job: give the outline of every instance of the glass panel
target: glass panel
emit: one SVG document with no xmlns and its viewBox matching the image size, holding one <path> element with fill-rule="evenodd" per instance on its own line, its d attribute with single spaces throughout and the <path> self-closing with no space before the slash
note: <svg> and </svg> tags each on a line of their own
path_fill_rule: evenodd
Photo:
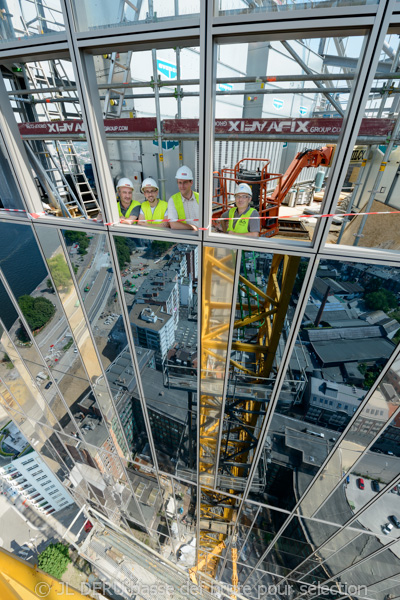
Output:
<svg viewBox="0 0 400 600">
<path fill-rule="evenodd" d="M 99 92 L 99 98 L 104 117 L 111 174 L 116 188 L 118 206 L 121 222 L 159 229 L 166 233 L 172 229 L 187 234 L 195 234 L 199 224 L 199 208 L 201 201 L 198 195 L 199 185 L 199 151 L 198 138 L 200 55 L 198 47 L 176 47 L 141 51 L 129 51 L 118 54 L 118 63 L 115 53 L 95 56 L 94 61 Z"/>
<path fill-rule="evenodd" d="M 299 257 L 267 254 L 251 251 L 241 253 L 240 273 L 237 295 L 230 366 L 219 467 L 221 475 L 220 487 L 229 489 L 230 493 L 244 489 L 259 437 L 289 331 L 295 307 L 294 298 L 298 295 L 307 265 L 307 260 L 301 261 Z M 289 374 L 278 410 L 283 407 L 283 412 L 287 412 L 289 406 L 300 399 L 307 381 L 297 380 Z M 262 492 L 266 484 L 264 469 L 267 456 L 264 450 L 259 468 L 259 472 L 253 482 L 252 492 Z M 301 340 L 299 340 L 299 352 L 301 349 Z"/>
<path fill-rule="evenodd" d="M 1 42 L 19 40 L 29 37 L 44 36 L 56 34 L 65 30 L 64 20 L 60 2 L 59 0 L 54 0 L 39 2 L 32 2 L 28 0 L 7 0 L 7 2 L 2 2 L 0 25 L 0 38 Z"/>
<path fill-rule="evenodd" d="M 203 290 L 202 294 L 203 320 L 201 327 L 202 350 L 201 363 L 200 433 L 199 465 L 200 473 L 200 482 L 212 485 L 217 468 L 218 438 L 221 425 L 222 398 L 224 386 L 224 374 L 226 367 L 230 318 L 234 289 L 234 277 L 236 258 L 236 251 L 227 249 L 206 247 L 203 254 Z"/>
<path fill-rule="evenodd" d="M 300 337 L 304 340 L 308 363 L 313 367 L 302 403 L 297 410 L 302 412 L 307 427 L 300 429 L 298 435 L 314 447 L 308 454 L 315 459 L 311 462 L 321 464 L 356 411 L 395 348 L 393 341 L 385 328 L 378 325 L 375 317 L 380 315 L 368 305 L 368 298 L 376 298 L 379 279 L 366 279 L 362 282 L 355 277 L 359 264 L 324 260 L 320 265 L 305 312 Z M 387 421 L 391 408 L 386 385 L 375 392 L 338 449 L 334 452 L 323 473 L 301 505 L 302 514 L 311 516 L 320 503 L 324 501 L 346 473 L 350 471 L 354 463 L 379 430 Z M 380 266 L 380 276 L 391 278 L 397 275 L 393 268 Z M 398 301 L 395 295 L 394 300 L 397 308 Z M 331 510 L 336 513 L 332 505 Z"/>
<path fill-rule="evenodd" d="M 275 0 L 264 0 L 250 3 L 246 0 L 214 0 L 215 16 L 241 15 L 266 13 L 270 12 L 298 10 L 317 8 L 332 8 L 332 2 L 329 0 L 302 0 L 298 1 L 290 0 L 280 0 L 280 3 Z M 343 7 L 357 5 L 374 4 L 378 4 L 380 0 L 336 0 L 334 6 Z"/>
<path fill-rule="evenodd" d="M 177 2 L 161 0 L 137 0 L 129 1 L 125 0 L 115 5 L 99 4 L 93 0 L 84 0 L 82 1 L 74 0 L 73 4 L 75 9 L 75 19 L 77 28 L 81 31 L 93 30 L 101 28 L 120 27 L 151 22 L 161 22 L 175 20 L 199 13 L 200 9 L 200 0 L 185 0 L 185 2 Z"/>
<path fill-rule="evenodd" d="M 356 69 L 363 51 L 363 36 L 275 41 L 263 40 L 218 45 L 215 81 L 215 109 L 212 220 L 213 230 L 233 235 L 304 241 L 312 240 L 318 219 L 314 216 L 324 212 L 325 183 L 330 171 L 336 141 L 347 109 L 354 78 L 343 65 L 348 60 Z M 329 60 L 340 62 L 340 68 L 330 69 Z"/>
<path fill-rule="evenodd" d="M 13 69 L 5 77 L 5 83 L 33 175 L 42 203 L 44 213 L 54 216 L 94 218 L 100 213 L 95 186 L 92 165 L 83 127 L 82 114 L 71 60 L 55 58 L 49 61 L 14 63 Z M 14 203 L 12 208 L 21 208 Z"/>
<path fill-rule="evenodd" d="M 400 246 L 396 217 L 392 214 L 399 210 L 399 180 L 397 166 L 400 154 L 400 148 L 396 141 L 398 136 L 399 120 L 398 116 L 399 94 L 398 69 L 400 45 L 398 33 L 386 35 L 377 69 L 364 110 L 364 115 L 356 145 L 353 149 L 336 210 L 337 216 L 333 219 L 327 241 L 331 244 L 342 244 L 353 246 L 399 250 Z M 386 291 L 399 291 L 389 286 Z M 362 283 L 363 271 L 360 277 Z"/>
<path fill-rule="evenodd" d="M 174 244 L 164 241 L 135 238 L 116 237 L 115 242 L 129 315 L 144 394 L 159 466 L 165 471 L 192 478 L 196 469 L 196 401 L 197 389 L 197 300 L 198 254 L 196 246 L 185 244 Z M 121 361 L 115 360 L 109 371 L 115 382 L 110 386 L 117 388 L 125 378 L 125 387 L 130 391 L 132 439 L 140 452 L 143 448 L 138 446 L 145 430 L 140 401 L 140 393 L 132 367 L 131 375 L 127 376 L 119 369 Z M 118 321 L 114 327 L 112 315 L 103 323 L 117 336 Z"/>
</svg>

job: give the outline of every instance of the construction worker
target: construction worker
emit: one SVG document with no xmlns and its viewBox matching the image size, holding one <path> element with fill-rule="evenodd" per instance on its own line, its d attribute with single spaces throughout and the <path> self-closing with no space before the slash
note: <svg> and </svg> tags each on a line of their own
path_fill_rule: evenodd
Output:
<svg viewBox="0 0 400 600">
<path fill-rule="evenodd" d="M 168 227 L 168 223 L 162 221 L 168 217 L 168 203 L 165 201 L 158 198 L 159 187 L 154 179 L 149 177 L 142 182 L 141 191 L 144 195 L 146 199 L 141 205 L 138 220 L 138 224 L 142 226 L 157 227 Z M 157 223 L 153 221 L 157 219 Z"/>
<path fill-rule="evenodd" d="M 118 182 L 116 187 L 119 198 L 117 203 L 121 223 L 130 224 L 136 222 L 140 212 L 140 202 L 132 199 L 133 192 L 134 188 L 131 180 L 123 176 Z"/>
<path fill-rule="evenodd" d="M 221 215 L 222 219 L 220 223 L 216 225 L 216 228 L 223 231 L 228 234 L 239 235 L 250 237 L 259 237 L 260 224 L 258 211 L 253 208 L 248 208 L 252 198 L 252 191 L 249 185 L 245 183 L 239 183 L 236 187 L 234 195 L 235 195 L 236 208 L 232 207 Z"/>
<path fill-rule="evenodd" d="M 168 201 L 168 217 L 170 220 L 170 227 L 173 229 L 192 230 L 197 231 L 199 224 L 198 220 L 199 212 L 199 194 L 192 191 L 193 181 L 193 174 L 190 168 L 183 166 L 177 170 L 176 176 L 179 192 L 173 195 Z"/>
</svg>

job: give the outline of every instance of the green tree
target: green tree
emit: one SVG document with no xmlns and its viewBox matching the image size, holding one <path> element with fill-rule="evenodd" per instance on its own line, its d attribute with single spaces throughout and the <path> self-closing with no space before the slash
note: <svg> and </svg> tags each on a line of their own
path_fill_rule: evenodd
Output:
<svg viewBox="0 0 400 600">
<path fill-rule="evenodd" d="M 70 272 L 67 264 L 64 258 L 61 254 L 58 254 L 47 260 L 48 265 L 55 284 L 58 290 L 68 291 L 71 287 L 72 281 Z"/>
<path fill-rule="evenodd" d="M 54 292 L 53 285 L 49 277 L 46 281 L 46 285 L 49 290 L 50 291 Z"/>
<path fill-rule="evenodd" d="M 18 303 L 24 316 L 27 321 L 29 326 L 32 331 L 39 329 L 45 325 L 52 317 L 55 313 L 55 308 L 52 303 L 48 299 L 40 297 L 35 298 L 28 295 L 24 295 L 18 298 Z"/>
<path fill-rule="evenodd" d="M 64 231 L 64 235 L 67 245 L 71 245 L 75 243 L 79 243 L 79 248 L 78 253 L 82 255 L 87 254 L 87 249 L 90 243 L 90 240 L 86 233 L 77 231 Z"/>
<path fill-rule="evenodd" d="M 365 295 L 365 303 L 368 308 L 374 310 L 381 310 L 385 312 L 398 306 L 397 298 L 393 293 L 385 289 L 381 289 L 378 291 L 371 292 Z"/>
<path fill-rule="evenodd" d="M 124 269 L 125 265 L 130 262 L 131 249 L 129 248 L 129 244 L 127 238 L 119 237 L 115 237 L 115 243 L 118 259 L 119 266 L 121 270 Z"/>
<path fill-rule="evenodd" d="M 69 551 L 68 546 L 61 543 L 54 544 L 52 543 L 42 552 L 38 555 L 38 565 L 41 570 L 58 579 L 60 579 L 67 569 L 68 563 L 72 561 L 69 556 Z"/>
<path fill-rule="evenodd" d="M 152 253 L 157 254 L 161 254 L 165 251 L 169 250 L 173 245 L 173 243 L 157 240 L 153 240 L 151 243 L 151 249 Z"/>
</svg>

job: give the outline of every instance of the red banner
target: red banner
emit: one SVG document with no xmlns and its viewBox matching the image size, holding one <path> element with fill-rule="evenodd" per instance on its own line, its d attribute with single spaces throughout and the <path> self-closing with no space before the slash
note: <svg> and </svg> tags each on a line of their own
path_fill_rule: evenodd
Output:
<svg viewBox="0 0 400 600">
<path fill-rule="evenodd" d="M 339 135 L 343 123 L 343 119 L 319 118 L 299 119 L 247 119 L 215 120 L 215 133 L 244 137 L 254 134 L 272 135 L 277 134 L 304 135 Z M 67 121 L 24 123 L 19 124 L 20 133 L 22 137 L 39 136 L 44 139 L 48 136 L 60 136 L 65 137 L 85 134 L 83 122 L 79 120 Z M 109 119 L 104 121 L 106 134 L 128 134 L 151 133 L 156 131 L 157 123 L 156 118 L 128 118 L 126 119 Z M 364 118 L 360 128 L 359 135 L 366 136 L 387 136 L 394 128 L 394 119 Z M 170 134 L 199 133 L 199 119 L 167 119 L 162 122 L 162 133 Z"/>
</svg>

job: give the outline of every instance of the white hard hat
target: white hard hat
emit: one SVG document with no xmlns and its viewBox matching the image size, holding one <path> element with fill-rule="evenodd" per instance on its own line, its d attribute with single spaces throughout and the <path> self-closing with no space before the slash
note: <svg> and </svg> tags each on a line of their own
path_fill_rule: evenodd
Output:
<svg viewBox="0 0 400 600">
<path fill-rule="evenodd" d="M 247 194 L 251 196 L 252 198 L 252 191 L 249 185 L 245 183 L 241 183 L 237 185 L 235 190 L 234 195 L 243 194 Z"/>
<path fill-rule="evenodd" d="M 177 171 L 175 179 L 186 180 L 193 180 L 193 174 L 190 168 L 186 166 L 181 166 Z"/>
<path fill-rule="evenodd" d="M 158 192 L 159 188 L 159 187 L 154 179 L 150 177 L 146 178 L 145 178 L 142 184 L 141 189 L 142 194 L 145 187 L 153 187 L 157 189 Z"/>
<path fill-rule="evenodd" d="M 133 190 L 134 188 L 133 184 L 131 180 L 125 177 L 121 178 L 120 178 L 117 184 L 116 188 L 118 189 L 121 187 L 128 187 Z"/>
</svg>

